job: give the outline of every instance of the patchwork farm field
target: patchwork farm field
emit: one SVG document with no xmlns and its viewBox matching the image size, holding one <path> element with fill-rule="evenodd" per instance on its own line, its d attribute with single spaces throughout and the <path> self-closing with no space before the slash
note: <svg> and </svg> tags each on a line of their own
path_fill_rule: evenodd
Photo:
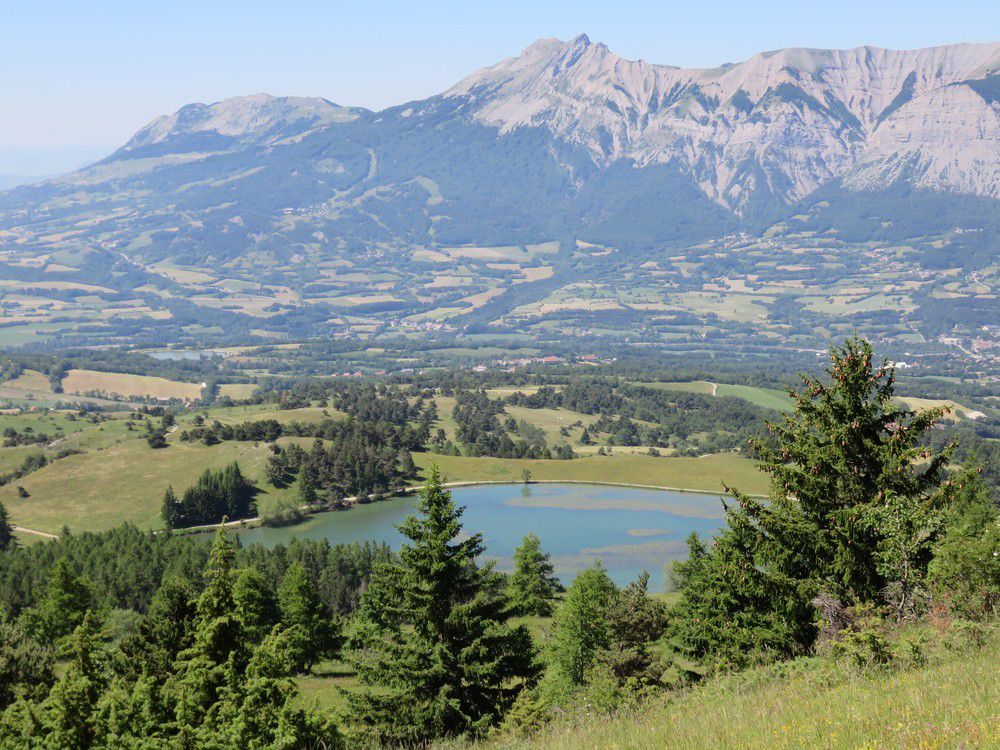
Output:
<svg viewBox="0 0 1000 750">
<path fill-rule="evenodd" d="M 73 369 L 68 372 L 62 381 L 63 390 L 67 393 L 84 395 L 95 394 L 106 396 L 137 397 L 150 397 L 160 399 L 178 399 L 193 400 L 201 397 L 202 384 L 173 381 L 158 377 L 121 373 L 113 373 L 79 369 Z"/>
</svg>

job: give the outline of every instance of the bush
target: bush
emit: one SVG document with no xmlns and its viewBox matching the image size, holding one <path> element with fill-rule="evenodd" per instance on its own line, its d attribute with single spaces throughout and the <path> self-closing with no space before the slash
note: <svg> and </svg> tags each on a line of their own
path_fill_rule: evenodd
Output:
<svg viewBox="0 0 1000 750">
<path fill-rule="evenodd" d="M 294 525 L 303 521 L 306 517 L 304 512 L 297 506 L 293 503 L 288 501 L 281 501 L 274 507 L 261 512 L 260 518 L 263 525 L 269 527 L 281 527 Z"/>
</svg>

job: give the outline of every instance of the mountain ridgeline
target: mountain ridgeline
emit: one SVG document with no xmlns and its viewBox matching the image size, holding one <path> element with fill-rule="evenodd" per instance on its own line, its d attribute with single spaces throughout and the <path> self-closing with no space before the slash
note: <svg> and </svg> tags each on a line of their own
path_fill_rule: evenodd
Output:
<svg viewBox="0 0 1000 750">
<path fill-rule="evenodd" d="M 248 313 L 263 318 L 291 314 L 286 330 L 331 320 L 327 297 L 305 301 L 308 292 L 358 282 L 344 268 L 367 272 L 383 263 L 391 277 L 379 276 L 355 301 L 363 312 L 390 310 L 441 320 L 472 305 L 477 323 L 490 323 L 566 283 L 604 281 L 608 263 L 579 264 L 569 251 L 579 247 L 615 247 L 619 263 L 646 262 L 652 253 L 718 243 L 716 252 L 731 255 L 739 241 L 790 237 L 783 247 L 800 248 L 804 239 L 913 247 L 906 265 L 981 271 L 994 263 L 1000 220 L 1000 43 L 960 44 L 910 51 L 785 49 L 711 69 L 684 69 L 624 59 L 581 35 L 570 41 L 540 40 L 512 58 L 474 73 L 440 95 L 375 112 L 314 98 L 255 95 L 186 106 L 149 124 L 112 155 L 77 172 L 0 193 L 0 248 L 18 259 L 3 270 L 10 278 L 81 281 L 120 291 L 158 287 L 142 304 L 166 307 L 179 328 L 197 320 L 197 307 L 247 312 L 238 300 L 182 306 L 177 285 L 200 283 L 162 270 L 162 264 L 213 270 L 244 282 L 278 285 L 261 294 L 275 305 Z M 452 282 L 439 280 L 419 295 L 413 279 L 391 287 L 401 270 L 429 273 L 445 269 L 439 250 L 460 247 L 458 263 L 480 261 L 466 294 L 486 292 L 512 268 L 510 257 L 480 250 L 560 242 L 551 270 L 519 280 L 532 282 L 497 298 L 428 300 Z M 235 314 L 218 325 L 249 335 L 258 323 L 241 324 Z M 209 294 L 233 293 L 223 277 L 205 281 Z M 984 304 L 970 297 L 967 318 Z"/>
<path fill-rule="evenodd" d="M 569 42 L 539 40 L 518 56 L 477 72 L 439 96 L 376 112 L 337 105 L 324 99 L 258 95 L 187 106 L 146 126 L 110 157 L 84 170 L 3 196 L 3 224 L 68 224 L 84 207 L 107 206 L 101 243 L 117 245 L 134 241 L 141 232 L 172 232 L 152 244 L 158 254 L 242 254 L 250 244 L 293 253 L 298 244 L 320 241 L 434 243 L 531 242 L 575 231 L 585 238 L 618 242 L 658 242 L 716 234 L 809 199 L 817 191 L 926 191 L 953 196 L 1000 199 L 1000 75 L 1000 44 L 962 44 L 911 51 L 785 49 L 712 69 L 683 69 L 623 59 L 582 35 Z"/>
</svg>

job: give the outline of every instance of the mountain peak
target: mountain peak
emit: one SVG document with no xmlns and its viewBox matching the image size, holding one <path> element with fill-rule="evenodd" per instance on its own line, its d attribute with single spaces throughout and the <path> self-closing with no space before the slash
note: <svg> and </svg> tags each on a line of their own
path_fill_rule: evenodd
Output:
<svg viewBox="0 0 1000 750">
<path fill-rule="evenodd" d="M 195 103 L 184 106 L 172 114 L 161 116 L 139 131 L 118 153 L 131 153 L 141 149 L 198 136 L 202 139 L 213 136 L 236 140 L 255 139 L 262 136 L 285 137 L 313 128 L 354 119 L 358 110 L 340 106 L 321 97 L 278 97 L 263 92 L 251 95 L 232 97 L 211 104 Z"/>
<path fill-rule="evenodd" d="M 599 165 L 626 158 L 638 166 L 673 163 L 692 173 L 705 193 L 728 208 L 741 211 L 749 197 L 763 189 L 791 202 L 864 163 L 883 164 L 887 157 L 905 150 L 907 164 L 919 164 L 922 186 L 994 195 L 999 189 L 993 176 L 1000 160 L 1000 113 L 989 97 L 970 95 L 946 87 L 972 87 L 969 93 L 994 90 L 992 85 L 974 86 L 999 67 L 1000 44 L 966 44 L 902 51 L 867 46 L 843 50 L 788 48 L 759 53 L 744 62 L 707 69 L 685 69 L 625 59 L 583 34 L 569 41 L 539 40 L 520 55 L 474 73 L 444 94 L 468 100 L 463 112 L 505 134 L 521 127 L 544 128 L 562 140 L 584 147 Z M 954 139 L 962 138 L 961 151 L 975 156 L 957 161 Z M 816 168 L 815 154 L 822 153 L 820 170 Z"/>
</svg>

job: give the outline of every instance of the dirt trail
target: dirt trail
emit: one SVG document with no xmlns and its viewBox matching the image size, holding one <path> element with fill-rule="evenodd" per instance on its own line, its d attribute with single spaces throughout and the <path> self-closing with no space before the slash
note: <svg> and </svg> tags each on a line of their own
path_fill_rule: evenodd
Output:
<svg viewBox="0 0 1000 750">
<path fill-rule="evenodd" d="M 58 535 L 15 525 L 13 529 L 18 532 L 30 534 L 52 539 L 59 539 Z"/>
</svg>

